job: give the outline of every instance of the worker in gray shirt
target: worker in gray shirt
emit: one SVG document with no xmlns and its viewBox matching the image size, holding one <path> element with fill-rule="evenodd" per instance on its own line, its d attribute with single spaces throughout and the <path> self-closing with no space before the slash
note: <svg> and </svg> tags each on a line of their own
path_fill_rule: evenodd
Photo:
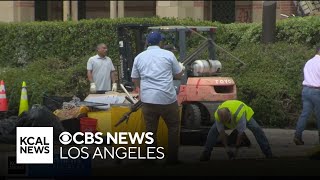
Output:
<svg viewBox="0 0 320 180">
<path fill-rule="evenodd" d="M 107 48 L 106 44 L 102 43 L 97 45 L 96 49 L 97 51 L 97 55 L 90 57 L 87 63 L 87 73 L 88 79 L 90 82 L 90 93 L 94 93 L 103 94 L 108 91 L 112 90 L 113 91 L 117 91 L 117 85 L 116 80 L 115 69 L 111 59 L 107 56 Z M 111 85 L 111 79 L 112 81 L 112 88 Z"/>
</svg>

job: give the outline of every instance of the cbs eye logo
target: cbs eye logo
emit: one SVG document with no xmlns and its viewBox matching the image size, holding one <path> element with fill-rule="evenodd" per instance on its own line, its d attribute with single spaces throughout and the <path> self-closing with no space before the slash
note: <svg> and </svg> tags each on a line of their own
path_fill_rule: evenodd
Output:
<svg viewBox="0 0 320 180">
<path fill-rule="evenodd" d="M 70 144 L 72 140 L 72 135 L 68 132 L 62 132 L 59 137 L 59 140 L 61 144 L 66 145 Z"/>
</svg>

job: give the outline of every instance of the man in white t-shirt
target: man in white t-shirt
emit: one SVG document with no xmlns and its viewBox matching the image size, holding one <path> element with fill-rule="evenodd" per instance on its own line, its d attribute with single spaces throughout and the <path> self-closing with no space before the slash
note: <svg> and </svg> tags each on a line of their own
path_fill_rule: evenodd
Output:
<svg viewBox="0 0 320 180">
<path fill-rule="evenodd" d="M 90 82 L 90 93 L 104 93 L 111 90 L 113 91 L 117 91 L 117 85 L 116 80 L 115 69 L 111 59 L 107 56 L 106 57 L 107 51 L 107 46 L 103 43 L 99 44 L 98 44 L 96 49 L 97 51 L 97 55 L 90 57 L 87 63 L 87 73 L 88 79 Z M 112 88 L 111 85 L 111 79 L 112 81 Z"/>
</svg>

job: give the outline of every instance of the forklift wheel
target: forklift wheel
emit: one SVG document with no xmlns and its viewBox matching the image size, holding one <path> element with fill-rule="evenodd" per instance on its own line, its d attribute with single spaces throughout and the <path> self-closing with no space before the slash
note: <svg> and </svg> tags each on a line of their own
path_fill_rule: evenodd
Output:
<svg viewBox="0 0 320 180">
<path fill-rule="evenodd" d="M 195 104 L 188 104 L 186 105 L 185 105 L 183 114 L 184 120 L 184 127 L 187 129 L 197 130 L 200 129 L 201 123 L 201 112 L 199 106 L 198 106 Z"/>
</svg>

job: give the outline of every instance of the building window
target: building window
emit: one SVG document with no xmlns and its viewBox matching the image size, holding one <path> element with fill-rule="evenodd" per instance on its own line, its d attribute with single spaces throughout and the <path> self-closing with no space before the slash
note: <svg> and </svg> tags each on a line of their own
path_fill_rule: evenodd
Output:
<svg viewBox="0 0 320 180">
<path fill-rule="evenodd" d="M 48 2 L 47 1 L 35 0 L 34 6 L 35 12 L 35 20 L 38 21 L 47 21 L 48 19 L 48 10 L 47 6 Z"/>
<path fill-rule="evenodd" d="M 235 22 L 235 1 L 212 1 L 212 21 L 218 21 L 222 23 L 231 23 Z"/>
<path fill-rule="evenodd" d="M 125 12 L 124 16 L 127 17 L 151 17 L 156 16 L 156 1 L 124 1 L 125 7 Z"/>
</svg>

